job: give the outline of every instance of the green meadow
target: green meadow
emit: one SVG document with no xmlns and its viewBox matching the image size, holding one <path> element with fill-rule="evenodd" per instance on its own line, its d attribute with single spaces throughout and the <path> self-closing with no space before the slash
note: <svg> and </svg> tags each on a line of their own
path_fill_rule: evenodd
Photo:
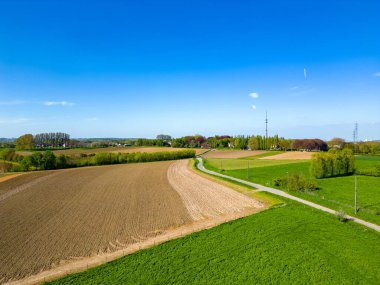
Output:
<svg viewBox="0 0 380 285">
<path fill-rule="evenodd" d="M 288 200 L 286 206 L 273 208 L 251 216 L 223 224 L 217 227 L 197 233 L 156 246 L 119 259 L 81 273 L 70 275 L 48 284 L 380 284 L 380 234 L 355 223 L 350 222 L 342 223 L 334 216 Z"/>
<path fill-rule="evenodd" d="M 214 159 L 205 159 L 205 167 L 211 170 L 260 184 L 281 189 L 287 192 L 287 189 L 273 186 L 273 179 L 280 177 L 285 177 L 291 173 L 298 173 L 308 178 L 313 179 L 310 174 L 310 161 L 287 161 L 265 160 L 252 160 L 249 164 L 249 169 L 247 172 L 247 161 L 232 159 Z M 354 215 L 354 176 L 339 177 L 320 179 L 316 180 L 319 189 L 315 191 L 302 193 L 298 192 L 291 192 L 291 194 L 336 210 L 344 210 L 347 214 Z M 357 175 L 358 187 L 358 202 L 359 210 L 356 216 L 368 221 L 380 224 L 380 177 Z M 356 159 L 356 166 L 358 171 L 373 171 L 380 163 L 380 156 L 358 156 Z"/>
</svg>

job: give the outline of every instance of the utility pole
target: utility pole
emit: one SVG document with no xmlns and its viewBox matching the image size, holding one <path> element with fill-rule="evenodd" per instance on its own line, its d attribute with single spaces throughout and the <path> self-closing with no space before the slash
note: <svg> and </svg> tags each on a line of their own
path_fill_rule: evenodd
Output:
<svg viewBox="0 0 380 285">
<path fill-rule="evenodd" d="M 354 212 L 356 215 L 358 210 L 357 201 L 358 196 L 357 189 L 357 176 L 355 172 L 355 178 L 354 176 L 355 181 L 355 185 L 354 200 Z M 354 150 L 354 155 L 356 151 L 357 140 L 358 136 L 358 124 L 356 121 L 353 134 Z"/>
<path fill-rule="evenodd" d="M 268 123 L 267 110 L 266 112 L 266 117 L 265 121 L 266 127 L 265 142 L 265 148 L 267 151 L 268 145 L 267 147 L 268 137 Z"/>
</svg>

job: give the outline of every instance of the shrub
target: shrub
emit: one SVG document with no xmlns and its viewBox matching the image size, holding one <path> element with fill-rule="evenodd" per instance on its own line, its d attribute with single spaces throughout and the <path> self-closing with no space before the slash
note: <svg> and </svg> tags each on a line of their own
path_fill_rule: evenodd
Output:
<svg viewBox="0 0 380 285">
<path fill-rule="evenodd" d="M 348 221 L 348 219 L 346 215 L 346 214 L 343 209 L 340 209 L 340 210 L 336 212 L 336 214 L 338 218 L 339 221 L 344 222 Z"/>
<path fill-rule="evenodd" d="M 274 186 L 284 187 L 287 186 L 287 177 L 278 177 L 274 179 L 273 180 L 272 182 Z"/>
<path fill-rule="evenodd" d="M 66 168 L 68 165 L 67 159 L 65 155 L 64 154 L 60 154 L 60 156 L 59 154 L 56 160 L 57 162 L 56 161 L 57 168 L 62 169 L 62 168 Z"/>
<path fill-rule="evenodd" d="M 57 166 L 56 161 L 56 157 L 52 151 L 48 150 L 43 153 L 41 168 L 47 170 L 56 169 Z"/>
<path fill-rule="evenodd" d="M 276 178 L 272 181 L 274 186 L 278 186 L 282 188 L 287 188 L 289 191 L 298 192 L 314 191 L 318 189 L 316 184 L 315 181 L 309 180 L 302 176 L 298 174 L 289 174 L 288 176 Z"/>
</svg>

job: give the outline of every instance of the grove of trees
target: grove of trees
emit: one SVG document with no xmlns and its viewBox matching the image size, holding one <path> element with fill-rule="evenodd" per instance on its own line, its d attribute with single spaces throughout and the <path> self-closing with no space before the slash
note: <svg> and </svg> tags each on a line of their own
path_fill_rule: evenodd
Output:
<svg viewBox="0 0 380 285">
<path fill-rule="evenodd" d="M 319 178 L 325 178 L 329 177 L 349 175 L 355 173 L 355 161 L 354 156 L 352 150 L 348 149 L 339 150 L 335 149 L 331 149 L 327 152 L 315 153 L 312 158 L 311 163 L 311 172 L 314 177 Z"/>
<path fill-rule="evenodd" d="M 41 133 L 34 136 L 33 141 L 35 147 L 37 148 L 41 148 L 52 147 L 52 148 L 59 147 L 69 146 L 70 139 L 70 135 L 65 133 L 57 132 L 52 132 L 50 133 Z"/>
</svg>

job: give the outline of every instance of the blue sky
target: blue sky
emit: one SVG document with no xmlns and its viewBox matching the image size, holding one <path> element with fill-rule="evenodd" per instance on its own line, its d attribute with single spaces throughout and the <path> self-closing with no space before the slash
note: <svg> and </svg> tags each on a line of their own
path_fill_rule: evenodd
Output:
<svg viewBox="0 0 380 285">
<path fill-rule="evenodd" d="M 380 0 L 354 1 L 197 1 L 37 1 L 0 0 L 0 137 L 16 137 L 25 133 L 64 131 L 75 137 L 154 137 L 160 133 L 179 136 L 199 133 L 208 136 L 219 134 L 264 134 L 265 110 L 269 111 L 269 133 L 291 138 L 317 137 L 328 139 L 335 136 L 351 139 L 355 121 L 359 122 L 359 139 L 380 139 Z"/>
</svg>

